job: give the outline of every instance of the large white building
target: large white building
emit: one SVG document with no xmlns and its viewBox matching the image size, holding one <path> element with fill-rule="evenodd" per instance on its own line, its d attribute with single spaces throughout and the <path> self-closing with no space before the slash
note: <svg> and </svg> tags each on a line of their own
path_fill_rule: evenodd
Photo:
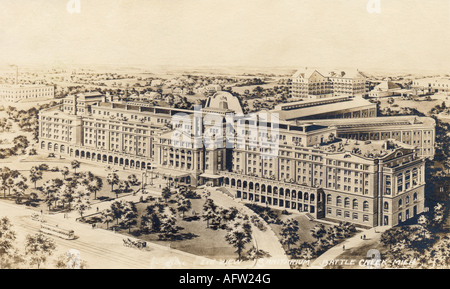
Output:
<svg viewBox="0 0 450 289">
<path fill-rule="evenodd" d="M 0 86 L 0 100 L 11 102 L 17 102 L 23 100 L 29 99 L 46 98 L 54 98 L 54 87 L 45 85 L 24 85 L 16 84 L 14 85 L 4 85 Z"/>
<path fill-rule="evenodd" d="M 271 118 L 263 118 L 263 111 L 256 115 L 235 117 L 231 122 L 226 121 L 229 114 L 241 111 L 238 99 L 227 92 L 220 92 L 208 99 L 207 106 L 202 111 L 186 110 L 154 106 L 147 103 L 116 101 L 112 98 L 93 93 L 71 96 L 65 99 L 63 104 L 40 112 L 39 148 L 46 153 L 50 152 L 81 160 L 146 172 L 151 171 L 171 182 L 195 186 L 206 183 L 221 187 L 242 201 L 290 211 L 306 213 L 312 218 L 347 221 L 366 227 L 385 225 L 394 226 L 424 211 L 425 161 L 415 146 L 402 143 L 395 139 L 381 139 L 367 143 L 355 140 L 337 138 L 339 131 L 335 125 L 301 124 L 276 119 L 275 114 L 268 113 Z M 202 141 L 205 134 L 214 142 L 212 146 Z M 199 129 L 203 132 L 200 136 L 194 132 Z"/>
<path fill-rule="evenodd" d="M 357 70 L 334 72 L 324 73 L 314 69 L 307 68 L 299 70 L 293 75 L 292 79 L 291 96 L 297 98 L 309 98 L 316 99 L 337 96 L 363 97 L 367 95 L 368 89 L 366 77 Z"/>
</svg>

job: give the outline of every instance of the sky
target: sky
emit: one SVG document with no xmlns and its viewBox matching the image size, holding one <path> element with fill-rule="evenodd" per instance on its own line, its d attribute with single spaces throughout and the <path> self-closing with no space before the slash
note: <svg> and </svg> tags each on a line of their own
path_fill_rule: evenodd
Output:
<svg viewBox="0 0 450 289">
<path fill-rule="evenodd" d="M 148 67 L 165 65 L 196 67 L 200 66 L 297 67 L 311 66 L 318 67 L 342 67 L 450 71 L 450 0 L 380 0 L 381 13 L 368 13 L 366 6 L 370 0 L 80 0 L 81 12 L 70 14 L 65 7 L 70 0 L 0 0 L 0 64 L 45 64 L 49 65 L 74 64 L 140 65 Z"/>
</svg>

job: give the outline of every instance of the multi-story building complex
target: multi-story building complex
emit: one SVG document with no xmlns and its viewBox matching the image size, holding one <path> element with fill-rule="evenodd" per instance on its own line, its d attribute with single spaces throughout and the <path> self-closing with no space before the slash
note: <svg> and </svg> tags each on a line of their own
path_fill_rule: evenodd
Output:
<svg viewBox="0 0 450 289">
<path fill-rule="evenodd" d="M 223 186 L 236 193 L 236 197 L 244 201 L 294 211 L 306 212 L 316 218 L 324 218 L 340 221 L 347 221 L 364 226 L 396 225 L 422 212 L 424 207 L 425 163 L 424 158 L 419 157 L 413 147 L 398 143 L 393 140 L 371 142 L 369 145 L 352 140 L 334 140 L 336 129 L 315 125 L 303 125 L 279 128 L 279 151 L 273 159 L 265 159 L 261 157 L 262 151 L 254 148 L 250 149 L 246 146 L 233 150 L 233 165 L 230 171 L 221 173 L 224 177 Z M 311 140 L 310 145 L 305 142 Z"/>
<path fill-rule="evenodd" d="M 0 88 L 0 100 L 8 102 L 17 102 L 23 100 L 35 98 L 54 98 L 54 87 L 45 85 L 2 85 Z"/>
<path fill-rule="evenodd" d="M 309 100 L 278 104 L 272 112 L 280 114 L 280 119 L 286 121 L 317 119 L 328 119 L 351 118 L 369 118 L 377 116 L 377 104 L 361 98 L 351 98 L 347 96 L 345 97 L 337 97 L 313 100 Z"/>
<path fill-rule="evenodd" d="M 298 71 L 293 75 L 291 91 L 292 97 L 299 98 L 306 98 L 317 99 L 338 96 L 362 97 L 367 95 L 368 88 L 367 84 L 366 77 L 358 71 L 342 72 L 337 73 L 335 72 L 331 72 L 327 74 L 322 73 L 317 70 L 307 68 Z"/>
<path fill-rule="evenodd" d="M 436 123 L 434 119 L 429 117 L 407 116 L 397 116 L 393 117 L 383 117 L 360 119 L 342 119 L 324 120 L 298 121 L 297 124 L 314 124 L 326 126 L 333 126 L 337 128 L 337 137 L 363 141 L 373 141 L 393 139 L 399 142 L 416 147 L 418 155 L 433 159 L 435 152 L 435 129 Z"/>
<path fill-rule="evenodd" d="M 414 145 L 393 135 L 389 138 L 384 136 L 369 142 L 340 138 L 339 125 L 278 121 L 276 113 L 270 113 L 270 121 L 259 114 L 228 119 L 230 113 L 242 111 L 237 98 L 225 92 L 219 92 L 210 98 L 202 111 L 185 110 L 154 106 L 138 102 L 122 102 L 94 93 L 67 97 L 61 105 L 40 112 L 40 148 L 47 152 L 54 152 L 73 158 L 109 165 L 114 165 L 136 170 L 153 172 L 173 182 L 195 186 L 207 183 L 216 186 L 221 186 L 240 200 L 274 208 L 305 213 L 312 218 L 346 221 L 368 227 L 383 225 L 394 226 L 422 212 L 424 208 L 425 160 Z M 346 106 L 348 102 L 344 101 L 340 106 Z M 303 102 L 285 105 L 295 106 Z"/>
<path fill-rule="evenodd" d="M 424 78 L 422 79 L 416 79 L 412 81 L 411 87 L 417 89 L 422 90 L 424 94 L 425 93 L 439 93 L 450 94 L 450 79 L 448 78 Z"/>
</svg>

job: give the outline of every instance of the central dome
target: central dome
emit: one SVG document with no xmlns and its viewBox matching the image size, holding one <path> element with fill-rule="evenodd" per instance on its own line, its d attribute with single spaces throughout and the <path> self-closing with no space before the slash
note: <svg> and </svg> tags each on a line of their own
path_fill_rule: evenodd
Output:
<svg viewBox="0 0 450 289">
<path fill-rule="evenodd" d="M 206 103 L 206 107 L 208 108 L 212 108 L 224 110 L 232 110 L 234 113 L 239 114 L 243 114 L 243 112 L 239 99 L 228 92 L 221 91 L 216 93 L 213 96 L 209 97 Z"/>
</svg>

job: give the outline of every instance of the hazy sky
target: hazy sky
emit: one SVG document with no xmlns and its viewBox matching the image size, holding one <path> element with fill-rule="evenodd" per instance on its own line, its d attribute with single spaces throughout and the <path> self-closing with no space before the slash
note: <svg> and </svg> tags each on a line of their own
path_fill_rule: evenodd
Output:
<svg viewBox="0 0 450 289">
<path fill-rule="evenodd" d="M 369 14 L 365 7 L 370 0 L 81 0 L 81 14 L 69 14 L 66 9 L 67 0 L 0 0 L 0 64 L 15 63 L 21 64 L 34 63 L 58 64 L 63 63 L 123 64 L 201 66 L 228 65 L 251 66 L 319 66 L 401 69 L 430 69 L 450 72 L 450 0 L 381 0 L 381 14 Z"/>
</svg>

